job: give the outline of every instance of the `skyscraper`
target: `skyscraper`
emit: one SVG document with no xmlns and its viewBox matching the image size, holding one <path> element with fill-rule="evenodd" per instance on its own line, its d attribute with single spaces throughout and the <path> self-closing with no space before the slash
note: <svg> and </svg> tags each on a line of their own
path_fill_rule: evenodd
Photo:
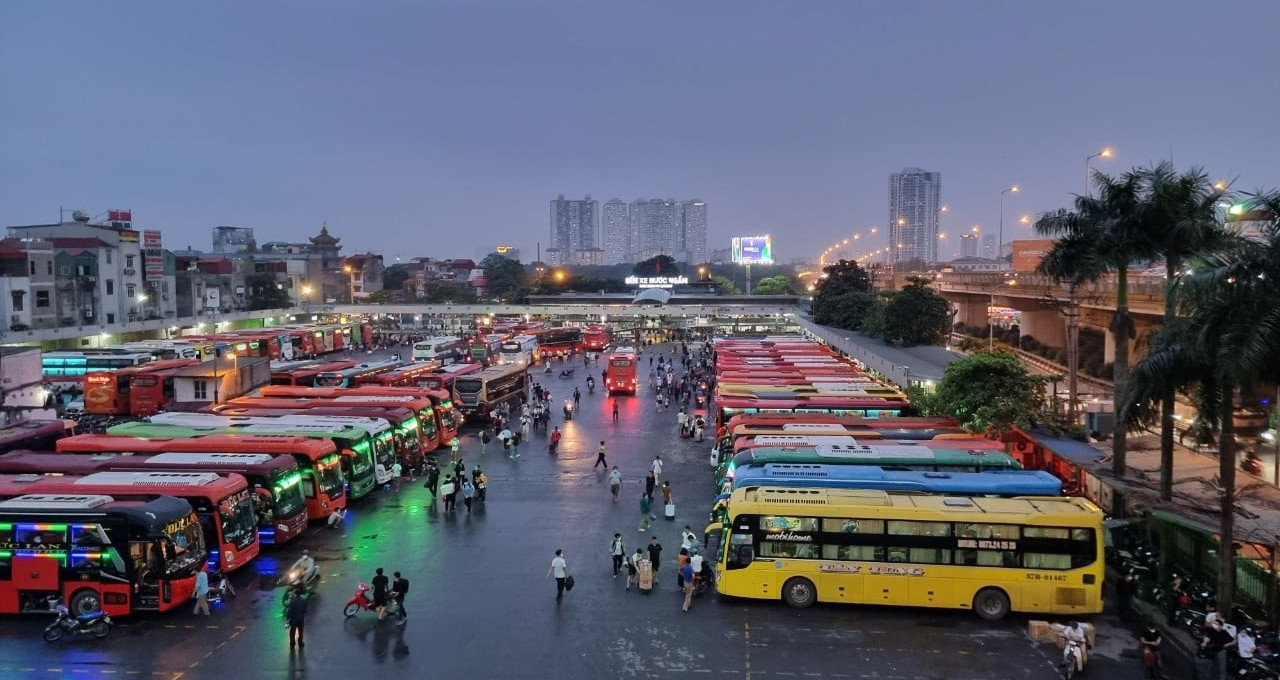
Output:
<svg viewBox="0 0 1280 680">
<path fill-rule="evenodd" d="M 928 263 L 937 261 L 941 173 L 924 171 L 918 168 L 906 168 L 903 172 L 891 175 L 889 182 L 889 211 L 890 261 L 895 263 L 918 259 Z"/>
<path fill-rule="evenodd" d="M 965 233 L 960 236 L 961 252 L 961 257 L 971 258 L 977 256 L 979 235 L 974 233 Z"/>
<path fill-rule="evenodd" d="M 684 204 L 674 199 L 642 199 L 634 200 L 630 205 L 630 217 L 633 239 L 633 259 L 638 261 L 664 254 L 678 259 L 682 257 L 683 243 L 683 222 Z"/>
<path fill-rule="evenodd" d="M 605 264 L 616 264 L 634 261 L 631 254 L 634 249 L 631 225 L 627 204 L 615 197 L 603 205 L 603 238 Z"/>
<path fill-rule="evenodd" d="M 683 226 L 682 241 L 683 259 L 690 264 L 701 263 L 707 261 L 707 208 L 705 202 L 697 198 L 684 202 L 682 208 Z"/>
<path fill-rule="evenodd" d="M 582 200 L 568 200 L 562 194 L 550 202 L 550 246 L 547 250 L 548 262 L 552 264 L 571 264 L 584 259 L 585 251 L 592 251 L 598 248 L 597 228 L 598 220 L 598 203 L 588 195 Z"/>
<path fill-rule="evenodd" d="M 995 252 L 995 246 L 996 236 L 992 235 L 984 235 L 982 238 L 982 258 L 993 260 L 996 259 Z"/>
</svg>

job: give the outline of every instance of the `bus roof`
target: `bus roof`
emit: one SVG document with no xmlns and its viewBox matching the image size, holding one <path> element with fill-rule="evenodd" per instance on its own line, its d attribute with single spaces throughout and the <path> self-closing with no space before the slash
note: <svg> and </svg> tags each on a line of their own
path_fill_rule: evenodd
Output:
<svg viewBox="0 0 1280 680">
<path fill-rule="evenodd" d="M 236 451 L 249 452 L 285 452 L 302 454 L 317 458 L 337 452 L 333 442 L 300 435 L 280 434 L 206 434 L 190 437 L 165 436 L 161 437 L 143 437 L 120 434 L 88 434 L 58 439 L 55 445 L 59 452 L 87 453 L 123 453 L 204 452 Z M 147 423 L 127 423 L 116 427 L 128 430 L 128 425 L 151 426 Z"/>
<path fill-rule="evenodd" d="M 876 518 L 902 517 L 916 519 L 934 519 L 942 521 L 974 520 L 995 523 L 1057 524 L 1068 523 L 1078 526 L 1101 526 L 1102 511 L 1088 500 L 1077 497 L 1031 497 L 999 498 L 913 494 L 896 494 L 878 490 L 789 488 L 754 486 L 736 489 L 731 495 L 728 508 L 733 515 L 773 513 L 789 507 L 799 514 L 836 517 L 853 516 Z"/>
<path fill-rule="evenodd" d="M 151 418 L 152 424 L 177 425 L 195 428 L 208 427 L 218 428 L 229 427 L 234 428 L 239 427 L 254 428 L 247 431 L 272 431 L 285 432 L 305 427 L 307 432 L 323 432 L 326 427 L 331 431 L 338 431 L 350 428 L 364 430 L 367 434 L 375 435 L 390 429 L 390 423 L 384 419 L 364 417 L 289 415 L 263 417 L 225 416 L 212 414 L 184 413 L 159 413 Z"/>
<path fill-rule="evenodd" d="M 29 438 L 59 433 L 64 433 L 74 428 L 76 424 L 72 421 L 56 420 L 26 420 L 13 423 L 0 427 L 0 448 L 20 442 Z"/>
<path fill-rule="evenodd" d="M 126 434 L 145 438 L 182 437 L 192 437 L 215 434 L 230 435 L 238 434 L 257 435 L 273 434 L 315 437 L 330 437 L 344 439 L 361 439 L 368 436 L 368 432 L 360 428 L 320 424 L 303 424 L 279 422 L 272 424 L 249 424 L 190 426 L 155 423 L 127 423 L 109 427 L 106 434 Z"/>
<path fill-rule="evenodd" d="M 191 505 L 187 501 L 168 495 L 160 495 L 143 502 L 117 499 L 105 494 L 67 493 L 33 493 L 0 500 L 0 518 L 10 521 L 32 520 L 46 522 L 52 519 L 64 519 L 68 521 L 115 516 L 123 517 L 146 529 L 148 533 L 158 534 L 164 530 L 166 524 L 174 519 L 189 516 L 192 512 Z"/>
<path fill-rule="evenodd" d="M 875 489 L 947 494 L 1022 496 L 1056 496 L 1061 494 L 1062 481 L 1046 471 L 1006 470 L 984 472 L 889 470 L 875 466 L 849 466 L 806 463 L 771 463 L 761 466 L 744 468 L 738 471 L 733 482 L 733 489 L 748 486 L 765 486 Z"/>
</svg>

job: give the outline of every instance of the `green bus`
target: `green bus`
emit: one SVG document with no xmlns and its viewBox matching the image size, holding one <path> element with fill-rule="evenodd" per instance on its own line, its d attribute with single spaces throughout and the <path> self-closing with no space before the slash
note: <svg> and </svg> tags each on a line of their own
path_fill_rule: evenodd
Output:
<svg viewBox="0 0 1280 680">
<path fill-rule="evenodd" d="M 107 429 L 107 434 L 132 436 L 150 439 L 176 438 L 183 439 L 212 434 L 261 434 L 292 435 L 333 441 L 341 454 L 342 467 L 348 485 L 347 494 L 352 501 L 369 495 L 376 487 L 374 453 L 377 436 L 364 427 L 320 423 L 304 424 L 297 422 L 266 423 L 261 421 L 274 419 L 260 418 L 251 423 L 230 423 L 219 425 L 191 424 L 174 424 L 147 422 L 133 422 L 116 425 Z"/>
</svg>

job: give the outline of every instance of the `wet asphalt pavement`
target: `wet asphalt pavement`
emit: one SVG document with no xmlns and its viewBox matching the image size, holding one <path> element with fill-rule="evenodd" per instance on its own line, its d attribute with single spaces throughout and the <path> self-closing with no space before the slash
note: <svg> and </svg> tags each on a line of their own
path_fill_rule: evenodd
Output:
<svg viewBox="0 0 1280 680">
<path fill-rule="evenodd" d="M 265 550 L 254 565 L 233 577 L 239 596 L 214 608 L 212 617 L 195 617 L 185 610 L 160 616 L 125 618 L 106 641 L 45 644 L 40 637 L 45 617 L 0 618 L 0 678 L 164 678 L 168 680 L 214 680 L 272 678 L 498 678 L 612 679 L 621 678 L 783 680 L 809 678 L 953 678 L 971 680 L 1059 677 L 1057 648 L 1027 639 L 1025 617 L 990 625 L 965 612 L 821 605 L 800 611 L 775 602 L 722 600 L 712 593 L 695 600 L 691 613 L 682 613 L 673 575 L 680 530 L 687 522 L 701 536 L 713 487 L 706 460 L 710 442 L 693 443 L 678 436 L 674 411 L 658 414 L 644 386 L 636 397 L 619 396 L 620 418 L 611 421 L 612 398 L 586 392 L 584 368 L 579 363 L 573 380 L 535 374 L 559 404 L 577 386 L 582 392 L 580 410 L 569 423 L 555 407 L 552 420 L 565 434 L 557 456 L 548 455 L 545 434 L 535 433 L 511 462 L 494 442 L 483 455 L 474 428 L 464 429 L 462 454 L 469 466 L 479 462 L 490 479 L 487 503 L 446 515 L 418 481 L 356 503 L 341 530 L 313 525 L 299 542 Z M 310 604 L 303 650 L 289 651 L 276 578 L 306 547 L 320 563 L 323 580 Z M 376 567 L 402 572 L 411 582 L 405 626 L 379 621 L 369 612 L 345 620 L 341 610 L 360 582 L 370 580 Z M 624 592 L 625 574 L 614 580 L 608 550 L 614 531 L 621 533 L 630 553 L 657 534 L 665 549 L 662 581 L 653 593 Z M 679 514 L 674 523 L 658 518 L 651 532 L 637 532 L 644 473 L 654 455 L 661 455 Z M 1127 638 L 1100 643 L 1085 677 L 1136 678 L 1142 675 Z M 577 586 L 557 604 L 554 580 L 543 579 L 556 548 L 564 549 Z M 621 469 L 625 482 L 619 503 L 611 503 L 606 470 L 591 468 L 600 439 L 606 441 L 609 463 Z M 1094 621 L 1106 631 L 1104 616 Z"/>
</svg>

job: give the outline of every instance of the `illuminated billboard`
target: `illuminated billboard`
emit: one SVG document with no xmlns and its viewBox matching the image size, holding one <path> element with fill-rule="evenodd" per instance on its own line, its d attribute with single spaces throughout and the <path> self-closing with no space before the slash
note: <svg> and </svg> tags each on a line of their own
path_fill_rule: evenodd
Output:
<svg viewBox="0 0 1280 680">
<path fill-rule="evenodd" d="M 755 264 L 768 265 L 773 263 L 770 235 L 752 237 L 732 237 L 731 242 L 731 257 L 733 262 L 746 265 Z"/>
</svg>

